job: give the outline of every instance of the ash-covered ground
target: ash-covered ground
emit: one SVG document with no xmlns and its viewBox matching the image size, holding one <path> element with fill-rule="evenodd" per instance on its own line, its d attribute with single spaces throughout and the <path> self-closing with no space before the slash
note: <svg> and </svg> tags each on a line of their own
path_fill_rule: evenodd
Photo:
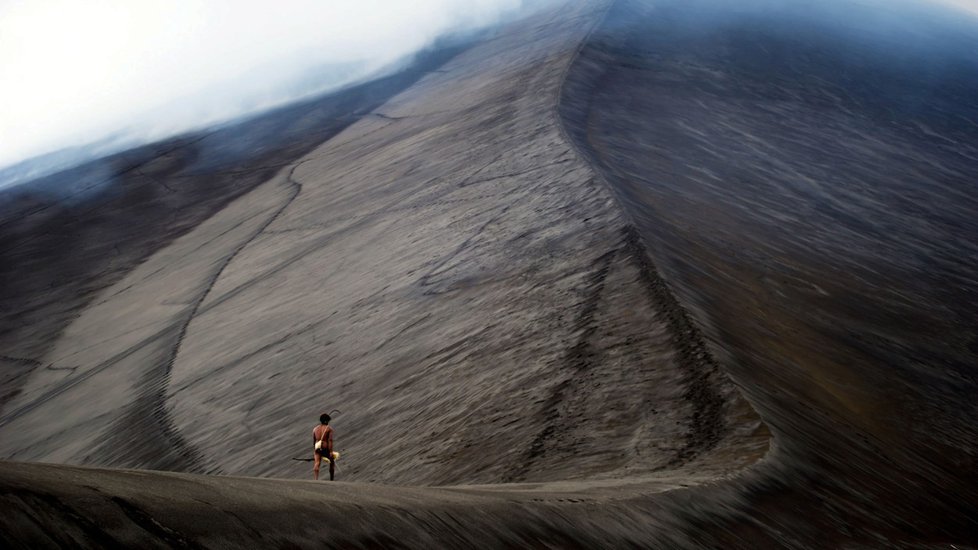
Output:
<svg viewBox="0 0 978 550">
<path fill-rule="evenodd" d="M 748 485 L 744 493 L 746 509 L 769 508 L 797 531 L 787 539 L 804 546 L 811 536 L 830 546 L 852 538 L 870 543 L 975 541 L 976 396 L 978 273 L 978 65 L 978 21 L 913 2 L 886 6 L 837 0 L 810 6 L 763 2 L 743 3 L 697 2 L 618 2 L 598 33 L 592 37 L 565 92 L 564 113 L 580 146 L 608 178 L 667 281 L 707 330 L 710 341 L 780 442 L 765 483 L 786 484 L 784 493 Z"/>
<path fill-rule="evenodd" d="M 976 539 L 974 483 L 975 242 L 976 77 L 973 25 L 938 11 L 895 3 L 889 11 L 841 1 L 800 9 L 763 3 L 659 2 L 560 2 L 462 48 L 436 53 L 396 77 L 234 126 L 119 155 L 6 193 L 2 231 L 4 382 L 0 433 L 0 484 L 6 510 L 0 528 L 6 546 L 377 546 L 744 547 L 963 547 Z M 310 454 L 309 434 L 319 412 L 336 408 L 341 484 L 307 482 L 309 466 L 289 459 Z M 26 464 L 21 461 L 158 470 L 169 473 Z"/>
</svg>

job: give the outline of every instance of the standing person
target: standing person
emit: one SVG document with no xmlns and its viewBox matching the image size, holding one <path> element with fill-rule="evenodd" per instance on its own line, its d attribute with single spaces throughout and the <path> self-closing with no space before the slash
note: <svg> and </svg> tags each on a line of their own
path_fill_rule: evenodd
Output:
<svg viewBox="0 0 978 550">
<path fill-rule="evenodd" d="M 314 447 L 318 442 L 318 448 L 314 448 L 314 479 L 318 481 L 321 462 L 324 456 L 329 460 L 329 469 L 330 481 L 334 481 L 335 461 L 333 454 L 333 441 L 334 429 L 328 425 L 331 419 L 330 414 L 324 413 L 320 416 L 320 424 L 313 429 Z"/>
</svg>

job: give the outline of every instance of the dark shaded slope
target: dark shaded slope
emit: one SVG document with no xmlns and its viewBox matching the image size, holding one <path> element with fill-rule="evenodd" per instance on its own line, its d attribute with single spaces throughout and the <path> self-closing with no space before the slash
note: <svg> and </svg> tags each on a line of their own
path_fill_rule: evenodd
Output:
<svg viewBox="0 0 978 550">
<path fill-rule="evenodd" d="M 798 546 L 835 546 L 849 540 L 871 545 L 978 541 L 978 488 L 974 474 L 978 454 L 975 304 L 978 300 L 978 233 L 975 171 L 978 166 L 978 70 L 971 53 L 978 42 L 976 27 L 927 8 L 857 6 L 841 1 L 795 8 L 783 5 L 620 1 L 583 52 L 565 89 L 562 112 L 577 142 L 612 185 L 666 279 L 705 330 L 720 357 L 729 357 L 733 374 L 778 437 L 780 447 L 765 467 L 713 494 L 676 495 L 688 529 L 710 544 L 751 546 L 751 539 Z M 717 516 L 707 523 L 687 510 L 711 505 Z"/>
</svg>

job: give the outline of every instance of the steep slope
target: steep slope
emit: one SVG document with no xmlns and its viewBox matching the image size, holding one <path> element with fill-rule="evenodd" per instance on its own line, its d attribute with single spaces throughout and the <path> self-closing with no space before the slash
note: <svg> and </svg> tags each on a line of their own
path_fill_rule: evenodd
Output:
<svg viewBox="0 0 978 550">
<path fill-rule="evenodd" d="M 728 437 L 749 434 L 759 423 L 702 347 L 698 334 L 664 288 L 605 188 L 564 140 L 554 109 L 561 80 L 581 41 L 606 7 L 598 4 L 547 11 L 512 26 L 492 40 L 468 50 L 151 257 L 92 302 L 64 332 L 8 408 L 0 431 L 5 456 L 17 459 L 269 476 L 306 475 L 289 457 L 308 452 L 308 433 L 320 410 L 336 408 L 345 479 L 414 484 L 478 483 L 642 474 L 687 464 Z M 756 444 L 750 442 L 731 468 L 757 457 Z"/>
<path fill-rule="evenodd" d="M 11 459 L 242 475 L 308 478 L 307 466 L 288 459 L 309 453 L 309 432 L 320 411 L 336 408 L 341 480 L 459 487 L 411 488 L 359 483 L 326 483 L 7 463 L 0 466 L 4 514 L 0 529 L 8 544 L 213 546 L 226 544 L 372 546 L 560 544 L 564 546 L 693 545 L 696 537 L 675 528 L 676 516 L 647 495 L 715 480 L 757 461 L 768 450 L 768 432 L 707 350 L 698 329 L 667 289 L 610 191 L 568 141 L 556 111 L 562 84 L 581 46 L 610 3 L 558 2 L 467 50 L 153 255 L 91 301 L 54 343 L 0 419 L 0 452 Z"/>
<path fill-rule="evenodd" d="M 860 544 L 897 547 L 978 541 L 978 431 L 975 427 L 978 353 L 974 303 L 978 292 L 978 202 L 975 197 L 978 121 L 978 25 L 921 3 L 888 3 L 885 10 L 872 3 L 835 0 L 814 5 L 620 0 L 584 49 L 565 88 L 561 111 L 576 142 L 613 187 L 664 277 L 693 315 L 779 441 L 778 451 L 726 501 L 736 510 L 717 532 L 749 529 L 743 517 L 760 518 L 754 537 L 802 546 Z"/>
</svg>

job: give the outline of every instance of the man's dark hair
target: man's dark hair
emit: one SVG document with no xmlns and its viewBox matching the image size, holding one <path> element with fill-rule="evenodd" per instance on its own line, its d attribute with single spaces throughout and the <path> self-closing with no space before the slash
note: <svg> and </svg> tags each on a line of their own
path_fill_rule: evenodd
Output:
<svg viewBox="0 0 978 550">
<path fill-rule="evenodd" d="M 324 414 L 321 414 L 320 419 L 321 424 L 328 424 L 331 419 L 330 415 L 326 413 L 322 413 Z"/>
</svg>

